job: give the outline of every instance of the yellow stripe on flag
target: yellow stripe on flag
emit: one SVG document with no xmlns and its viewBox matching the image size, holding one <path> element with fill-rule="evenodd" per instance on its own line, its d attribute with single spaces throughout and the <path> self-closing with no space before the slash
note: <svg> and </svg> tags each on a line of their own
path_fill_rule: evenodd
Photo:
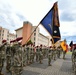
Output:
<svg viewBox="0 0 76 75">
<path fill-rule="evenodd" d="M 66 44 L 63 40 L 61 43 L 61 47 L 62 47 L 65 52 L 67 48 L 66 49 Z"/>
</svg>

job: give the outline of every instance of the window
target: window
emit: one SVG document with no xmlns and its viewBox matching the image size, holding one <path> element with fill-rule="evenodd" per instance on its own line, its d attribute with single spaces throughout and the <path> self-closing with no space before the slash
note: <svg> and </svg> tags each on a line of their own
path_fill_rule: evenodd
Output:
<svg viewBox="0 0 76 75">
<path fill-rule="evenodd" d="M 4 36 L 4 34 L 1 35 Z"/>
<path fill-rule="evenodd" d="M 9 37 L 9 35 L 6 36 Z"/>
<path fill-rule="evenodd" d="M 36 33 L 34 33 L 34 36 L 36 36 Z"/>
<path fill-rule="evenodd" d="M 34 40 L 35 42 L 35 38 L 34 36 Z"/>
<path fill-rule="evenodd" d="M 4 30 L 3 31 L 4 33 Z"/>
<path fill-rule="evenodd" d="M 35 46 L 35 41 L 34 44 Z"/>
</svg>

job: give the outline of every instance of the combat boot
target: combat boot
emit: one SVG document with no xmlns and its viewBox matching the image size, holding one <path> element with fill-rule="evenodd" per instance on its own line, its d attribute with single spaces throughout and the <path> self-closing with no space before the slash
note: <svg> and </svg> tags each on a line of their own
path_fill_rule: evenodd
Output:
<svg viewBox="0 0 76 75">
<path fill-rule="evenodd" d="M 52 66 L 50 63 L 48 66 Z"/>
<path fill-rule="evenodd" d="M 40 62 L 38 63 L 43 64 L 41 60 L 40 61 Z"/>
</svg>

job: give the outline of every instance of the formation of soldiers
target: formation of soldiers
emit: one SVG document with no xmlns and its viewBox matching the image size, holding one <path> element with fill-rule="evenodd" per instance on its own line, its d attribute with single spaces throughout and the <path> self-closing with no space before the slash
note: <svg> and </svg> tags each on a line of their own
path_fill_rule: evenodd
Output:
<svg viewBox="0 0 76 75">
<path fill-rule="evenodd" d="M 75 74 L 76 75 L 76 47 L 74 46 L 73 45 L 72 52 L 72 67 Z"/>
<path fill-rule="evenodd" d="M 42 46 L 43 45 L 37 46 L 35 47 L 34 45 L 30 44 L 31 45 L 26 45 L 22 46 L 21 44 L 17 42 L 18 43 L 16 43 L 11 46 L 9 44 L 5 43 L 0 47 L 0 75 L 5 75 L 3 74 L 2 73 L 2 69 L 4 65 L 5 62 L 6 64 L 6 72 L 10 72 L 11 74 L 12 75 L 21 75 L 23 70 L 23 67 L 31 64 L 35 62 L 37 62 L 41 64 L 44 63 L 41 61 L 45 58 L 48 58 L 48 65 L 51 66 L 52 65 L 51 62 L 53 60 L 57 60 L 55 59 L 60 58 L 60 56 L 63 50 L 62 49 L 60 45 L 57 49 L 55 46 L 51 47 L 52 46 L 48 47 Z"/>
</svg>

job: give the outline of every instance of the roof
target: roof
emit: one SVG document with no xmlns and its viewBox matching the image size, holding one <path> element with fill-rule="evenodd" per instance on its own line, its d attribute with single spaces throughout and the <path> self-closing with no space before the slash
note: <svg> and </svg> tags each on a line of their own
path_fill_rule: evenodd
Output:
<svg viewBox="0 0 76 75">
<path fill-rule="evenodd" d="M 16 31 L 22 29 L 24 27 L 21 27 L 15 30 Z"/>
<path fill-rule="evenodd" d="M 47 38 L 48 38 L 48 37 L 40 33 L 39 34 L 41 35 Z"/>
</svg>

